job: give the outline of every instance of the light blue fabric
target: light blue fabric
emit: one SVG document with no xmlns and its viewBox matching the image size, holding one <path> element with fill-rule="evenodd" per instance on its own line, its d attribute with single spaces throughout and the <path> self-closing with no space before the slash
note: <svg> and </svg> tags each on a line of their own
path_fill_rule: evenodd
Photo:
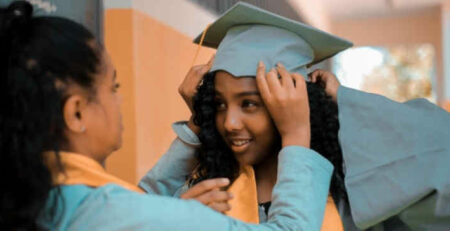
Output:
<svg viewBox="0 0 450 231">
<path fill-rule="evenodd" d="M 289 72 L 294 72 L 302 74 L 306 79 L 307 75 L 307 65 L 314 64 L 332 56 L 339 52 L 352 46 L 352 43 L 340 38 L 304 24 L 289 19 L 243 2 L 238 2 L 208 27 L 202 45 L 209 46 L 217 49 L 213 65 L 210 71 L 225 71 L 236 77 L 256 76 L 256 68 L 259 61 L 264 61 L 266 68 L 266 72 L 275 67 L 278 62 L 281 62 Z M 199 43 L 199 35 L 194 42 Z"/>
<path fill-rule="evenodd" d="M 279 154 L 278 173 L 278 181 L 274 189 L 272 211 L 268 223 L 259 225 L 246 224 L 216 212 L 205 206 L 193 200 L 186 201 L 172 197 L 184 183 L 184 176 L 192 171 L 192 161 L 187 161 L 195 152 L 195 145 L 189 144 L 177 137 L 167 153 L 139 184 L 149 194 L 138 194 L 112 184 L 97 188 L 90 188 L 83 185 L 61 186 L 61 193 L 64 199 L 57 207 L 57 216 L 46 219 L 45 214 L 51 211 L 51 200 L 37 222 L 49 230 L 131 230 L 174 231 L 181 230 L 186 231 L 193 230 L 197 231 L 246 230 L 305 230 L 309 231 L 320 230 L 333 166 L 328 161 L 312 150 L 296 146 L 284 147 Z M 50 195 L 54 195 L 58 192 L 54 188 Z"/>
<path fill-rule="evenodd" d="M 339 137 L 343 153 L 346 170 L 345 182 L 350 204 L 341 208 L 351 209 L 351 213 L 343 211 L 343 219 L 346 230 L 359 230 L 352 224 L 352 220 L 361 229 L 388 231 L 415 230 L 446 231 L 450 230 L 450 114 L 442 109 L 424 99 L 417 99 L 402 103 L 398 103 L 379 95 L 361 92 L 341 86 L 338 91 L 338 101 L 340 126 Z"/>
<path fill-rule="evenodd" d="M 273 26 L 261 25 L 244 25 L 242 26 L 236 26 L 229 29 L 225 37 L 220 44 L 217 50 L 213 65 L 210 71 L 212 72 L 220 70 L 224 70 L 237 77 L 246 76 L 256 76 L 256 68 L 259 61 L 263 61 L 266 67 L 266 72 L 275 67 L 279 61 L 291 72 L 296 72 L 301 74 L 306 77 L 307 73 L 306 65 L 310 63 L 314 60 L 314 52 L 310 45 L 295 33 L 279 28 Z"/>
<path fill-rule="evenodd" d="M 252 59 L 256 59 L 260 58 L 261 50 L 253 54 L 254 49 L 250 40 L 255 40 L 256 43 L 268 48 L 264 55 L 279 58 L 285 53 L 289 55 L 293 55 L 291 49 L 298 51 L 299 45 L 291 46 L 293 41 L 291 35 L 294 34 L 301 39 L 300 45 L 307 49 L 300 52 L 308 55 L 312 49 L 314 54 L 309 64 L 314 64 L 333 56 L 333 55 L 352 46 L 351 42 L 297 21 L 292 20 L 265 10 L 244 2 L 239 1 L 225 12 L 214 22 L 207 29 L 202 45 L 214 48 L 220 47 L 218 45 L 226 40 L 234 43 L 238 43 L 242 42 L 247 44 L 232 46 L 240 50 L 234 50 L 243 53 L 249 53 L 249 55 L 253 55 Z M 267 30 L 258 37 L 246 37 L 253 34 L 245 32 L 244 34 L 238 33 L 232 36 L 228 32 L 237 27 L 243 28 L 262 25 L 279 29 L 277 30 Z M 298 62 L 295 66 L 299 66 L 305 59 L 296 55 L 289 63 Z M 194 43 L 200 43 L 203 32 L 194 39 Z M 285 32 L 291 32 L 288 36 Z M 304 47 L 305 43 L 310 46 Z M 234 32 L 239 32 L 239 28 Z M 281 30 L 286 31 L 280 33 Z M 265 39 L 269 36 L 269 40 Z M 228 50 L 224 46 L 223 49 Z M 267 52 L 272 48 L 271 52 Z"/>
</svg>

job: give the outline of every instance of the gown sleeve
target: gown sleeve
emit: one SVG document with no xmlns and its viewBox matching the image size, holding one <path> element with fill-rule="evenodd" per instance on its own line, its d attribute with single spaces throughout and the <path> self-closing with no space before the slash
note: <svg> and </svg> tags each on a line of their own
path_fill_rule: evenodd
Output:
<svg viewBox="0 0 450 231">
<path fill-rule="evenodd" d="M 68 230 L 115 230 L 190 231 L 209 231 L 213 230 L 220 231 L 277 231 L 281 230 L 310 231 L 320 230 L 333 167 L 328 161 L 318 154 L 311 150 L 297 146 L 290 146 L 282 149 L 279 156 L 278 175 L 278 180 L 275 186 L 272 199 L 273 203 L 269 216 L 268 223 L 256 225 L 244 223 L 217 212 L 193 200 L 185 200 L 152 194 L 140 194 L 126 190 L 114 185 L 109 185 L 95 189 L 85 198 L 77 208 L 70 221 L 66 226 Z"/>
<path fill-rule="evenodd" d="M 188 127 L 184 121 L 173 123 L 172 127 L 177 135 L 177 137 L 172 143 L 168 150 L 159 160 L 153 168 L 149 170 L 145 176 L 141 180 L 138 185 L 148 193 L 169 196 L 179 196 L 180 190 L 182 190 L 188 175 L 192 172 L 196 162 L 195 159 L 195 153 L 200 144 L 198 137 Z"/>
<path fill-rule="evenodd" d="M 423 99 L 417 99 L 402 103 L 392 101 L 382 96 L 357 91 L 341 86 L 338 91 L 338 102 L 340 127 L 339 138 L 342 149 L 346 173 L 345 180 L 352 216 L 355 223 L 362 230 L 384 221 L 389 218 L 398 215 L 403 222 L 414 230 L 441 230 L 445 227 L 450 227 L 450 114 L 444 110 Z"/>
</svg>

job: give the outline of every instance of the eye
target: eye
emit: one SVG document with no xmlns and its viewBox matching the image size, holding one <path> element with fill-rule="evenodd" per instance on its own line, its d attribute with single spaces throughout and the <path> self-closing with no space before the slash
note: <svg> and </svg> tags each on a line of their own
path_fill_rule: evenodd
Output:
<svg viewBox="0 0 450 231">
<path fill-rule="evenodd" d="M 256 102 L 251 100 L 243 100 L 242 105 L 243 108 L 249 110 L 257 108 L 260 105 Z"/>
<path fill-rule="evenodd" d="M 220 100 L 216 100 L 215 102 L 215 106 L 217 111 L 222 111 L 226 109 L 226 106 L 224 102 Z"/>
</svg>

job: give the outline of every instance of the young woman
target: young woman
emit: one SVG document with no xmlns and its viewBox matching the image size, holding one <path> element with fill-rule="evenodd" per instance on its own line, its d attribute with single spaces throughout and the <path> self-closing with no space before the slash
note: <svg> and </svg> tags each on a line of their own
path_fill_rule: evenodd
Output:
<svg viewBox="0 0 450 231">
<path fill-rule="evenodd" d="M 255 173 L 257 187 L 258 203 L 265 208 L 266 218 L 272 195 L 272 191 L 277 179 L 277 170 L 278 154 L 281 148 L 281 137 L 259 92 L 255 77 L 237 78 L 223 70 L 205 75 L 203 83 L 199 89 L 194 101 L 196 117 L 195 121 L 200 127 L 199 137 L 202 144 L 198 157 L 198 165 L 193 174 L 192 185 L 209 178 L 224 177 L 234 180 L 238 177 L 243 166 L 253 166 Z M 338 140 L 339 123 L 337 113 L 337 106 L 319 84 L 307 83 L 308 96 L 310 108 L 311 140 L 311 148 L 325 157 L 334 165 L 335 169 L 332 178 L 330 192 L 335 202 L 346 199 L 342 154 Z"/>
<path fill-rule="evenodd" d="M 279 82 L 284 86 L 289 85 L 280 73 L 286 72 L 295 73 L 304 81 L 307 66 L 321 61 L 351 46 L 350 42 L 298 22 L 293 21 L 241 2 L 225 13 L 204 32 L 201 43 L 218 49 L 211 72 L 204 77 L 194 101 L 194 121 L 199 127 L 199 138 L 202 145 L 197 156 L 198 164 L 190 179 L 190 186 L 206 179 L 217 177 L 227 177 L 233 181 L 251 166 L 255 173 L 257 202 L 261 207 L 255 216 L 259 216 L 259 222 L 265 222 L 270 215 L 269 207 L 273 206 L 272 195 L 277 179 L 278 154 L 283 146 L 282 134 L 270 109 L 264 97 L 264 90 L 258 80 L 258 74 L 252 67 L 261 60 L 271 75 L 276 75 L 266 81 Z M 311 137 L 310 147 L 332 162 L 335 168 L 331 184 L 331 195 L 336 203 L 346 199 L 342 154 L 339 146 L 338 137 L 339 124 L 337 114 L 337 106 L 318 84 L 307 83 L 310 110 L 301 110 L 295 105 L 291 106 L 300 114 L 310 114 L 310 134 L 299 134 L 298 139 L 306 135 Z M 339 217 L 335 204 L 330 202 L 335 217 Z M 286 114 L 285 119 L 291 118 L 293 114 Z M 305 186 L 294 190 L 304 190 Z M 253 188 L 254 183 L 247 188 Z M 297 174 L 303 174 L 301 170 Z"/>
<path fill-rule="evenodd" d="M 0 86 L 0 100 L 2 108 L 0 119 L 0 176 L 2 184 L 0 192 L 0 230 L 317 230 L 321 220 L 310 209 L 322 212 L 332 169 L 330 163 L 308 148 L 309 138 L 293 139 L 300 132 L 308 134 L 309 117 L 301 115 L 286 121 L 280 121 L 276 126 L 287 127 L 281 139 L 289 141 L 280 153 L 281 160 L 278 167 L 279 178 L 274 197 L 278 211 L 267 224 L 257 226 L 239 222 L 212 210 L 196 201 L 216 205 L 215 210 L 224 211 L 222 204 L 230 198 L 228 194 L 215 189 L 228 185 L 228 179 L 218 179 L 202 182 L 181 196 L 186 199 L 197 199 L 185 201 L 168 197 L 176 195 L 176 190 L 183 185 L 184 176 L 192 170 L 192 159 L 196 149 L 187 135 L 181 133 L 157 166 L 146 175 L 139 188 L 106 173 L 103 167 L 104 162 L 112 152 L 120 148 L 122 127 L 116 72 L 106 51 L 84 27 L 69 20 L 52 17 L 32 17 L 32 5 L 22 0 L 0 10 L 0 75 L 3 82 Z M 296 97 L 290 98 L 290 102 L 301 106 L 303 110 L 309 110 L 305 87 L 300 81 L 296 88 L 282 89 L 280 93 L 295 93 Z M 318 183 L 300 193 L 292 194 L 290 187 L 313 181 Z M 281 103 L 278 112 L 271 116 L 278 117 L 284 113 L 295 112 Z M 295 168 L 306 168 L 311 170 L 300 176 L 295 175 Z M 310 201 L 301 200 L 316 194 L 322 200 Z M 174 127 L 184 129 L 185 124 Z M 279 85 L 267 84 L 272 87 Z"/>
<path fill-rule="evenodd" d="M 340 86 L 335 76 L 328 72 L 319 70 L 311 74 L 311 83 L 307 84 L 310 109 L 305 111 L 293 106 L 297 110 L 310 115 L 311 147 L 330 160 L 335 166 L 331 191 L 339 210 L 340 220 L 345 230 L 447 230 L 450 226 L 450 170 L 447 165 L 450 161 L 450 113 L 423 99 L 416 99 L 402 103 L 394 102 L 382 96 L 361 92 Z M 278 134 L 283 134 L 273 113 L 279 108 L 270 106 L 274 99 L 267 99 L 266 89 L 277 92 L 277 88 L 264 86 L 260 80 L 265 79 L 250 67 L 263 59 L 268 71 L 267 82 L 289 85 L 282 72 L 306 73 L 307 66 L 331 56 L 350 45 L 341 40 L 318 30 L 246 4 L 241 3 L 229 10 L 208 28 L 209 34 L 198 37 L 195 41 L 218 49 L 210 73 L 205 76 L 194 103 L 195 121 L 199 128 L 199 138 L 202 146 L 197 156 L 198 164 L 190 179 L 191 186 L 200 180 L 225 176 L 236 180 L 242 166 L 251 166 L 255 171 L 257 200 L 264 207 L 270 207 L 269 211 L 259 211 L 260 221 L 264 222 L 266 218 L 270 219 L 277 210 L 273 199 L 277 189 L 272 186 L 280 178 L 276 173 L 277 152 L 282 142 Z M 326 92 L 334 102 L 324 96 L 324 92 L 316 85 L 317 81 L 323 84 Z M 293 193 L 305 191 L 306 187 L 293 188 Z M 285 114 L 283 118 L 291 118 L 293 114 Z M 253 185 L 243 185 L 244 191 Z M 299 176 L 306 169 L 298 169 Z M 290 96 L 284 93 L 282 98 Z"/>
</svg>

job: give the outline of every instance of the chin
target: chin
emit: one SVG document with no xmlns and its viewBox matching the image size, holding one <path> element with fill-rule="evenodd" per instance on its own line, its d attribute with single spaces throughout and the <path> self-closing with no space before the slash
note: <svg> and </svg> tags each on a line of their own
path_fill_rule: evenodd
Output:
<svg viewBox="0 0 450 231">
<path fill-rule="evenodd" d="M 240 166 L 252 165 L 252 166 L 257 164 L 261 161 L 258 161 L 252 153 L 247 153 L 249 154 L 241 154 L 238 156 L 235 155 L 236 158 Z"/>
<path fill-rule="evenodd" d="M 114 146 L 113 144 L 112 151 L 113 152 L 118 151 L 122 146 L 122 139 L 118 139 L 118 140 L 115 144 Z"/>
</svg>

